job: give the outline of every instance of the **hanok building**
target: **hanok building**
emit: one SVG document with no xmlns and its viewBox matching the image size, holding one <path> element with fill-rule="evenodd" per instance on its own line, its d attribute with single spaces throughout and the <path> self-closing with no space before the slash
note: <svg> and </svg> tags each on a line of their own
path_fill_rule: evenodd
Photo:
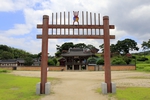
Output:
<svg viewBox="0 0 150 100">
<path fill-rule="evenodd" d="M 88 66 L 87 59 L 91 56 L 95 54 L 93 53 L 89 50 L 81 48 L 70 48 L 68 51 L 68 52 L 62 54 L 62 58 L 63 57 L 67 60 L 65 62 L 66 70 L 87 70 L 88 68 Z"/>
<path fill-rule="evenodd" d="M 25 59 L 8 59 L 6 60 L 0 60 L 0 66 L 23 66 L 25 61 L 23 60 Z"/>
</svg>

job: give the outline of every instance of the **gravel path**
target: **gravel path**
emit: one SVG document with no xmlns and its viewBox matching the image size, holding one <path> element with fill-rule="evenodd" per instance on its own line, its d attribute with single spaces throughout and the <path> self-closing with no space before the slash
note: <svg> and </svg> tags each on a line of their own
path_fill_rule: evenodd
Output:
<svg viewBox="0 0 150 100">
<path fill-rule="evenodd" d="M 100 88 L 101 82 L 104 82 L 104 72 L 102 71 L 96 72 L 48 72 L 48 77 L 54 77 L 60 79 L 55 82 L 52 82 L 51 89 L 52 93 L 51 94 L 44 97 L 40 100 L 116 100 L 116 99 L 107 95 L 103 95 L 96 92 L 96 88 Z M 150 87 L 150 73 L 139 72 L 127 71 L 112 71 L 112 82 L 115 82 L 117 86 L 118 87 L 133 86 Z M 25 76 L 29 76 L 40 77 L 40 71 L 14 71 L 11 73 L 18 75 Z"/>
</svg>

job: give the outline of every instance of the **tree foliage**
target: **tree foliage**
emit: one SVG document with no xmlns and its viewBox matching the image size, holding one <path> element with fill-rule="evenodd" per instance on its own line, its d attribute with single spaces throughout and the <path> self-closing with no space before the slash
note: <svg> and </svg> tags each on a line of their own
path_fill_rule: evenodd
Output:
<svg viewBox="0 0 150 100">
<path fill-rule="evenodd" d="M 5 51 L 3 51 L 1 55 L 1 59 L 13 59 L 14 57 L 14 56 L 11 52 Z"/>
<path fill-rule="evenodd" d="M 137 46 L 137 42 L 133 41 L 135 40 L 130 39 L 126 39 L 122 41 L 118 41 L 116 45 L 117 50 L 121 53 L 126 54 L 130 52 L 128 51 L 133 51 L 134 50 L 138 51 L 139 49 Z"/>
<path fill-rule="evenodd" d="M 93 52 L 94 53 L 98 51 L 98 49 L 96 49 L 96 47 L 90 44 L 86 45 L 87 44 L 81 43 L 74 44 L 71 42 L 67 42 L 65 43 L 60 46 L 61 45 L 56 45 L 57 52 L 55 54 L 56 57 L 60 57 L 61 54 L 66 52 L 70 49 L 68 48 L 84 48 L 88 50 Z"/>
<path fill-rule="evenodd" d="M 147 41 L 143 41 L 143 43 L 141 44 L 144 51 L 150 49 L 150 39 L 146 42 Z"/>
<path fill-rule="evenodd" d="M 33 63 L 33 59 L 31 57 L 27 57 L 24 59 L 25 61 L 24 65 L 29 66 L 31 66 Z"/>
<path fill-rule="evenodd" d="M 105 59 L 101 58 L 97 60 L 96 64 L 99 65 L 104 65 L 104 60 Z"/>
<path fill-rule="evenodd" d="M 126 65 L 127 63 L 122 59 L 124 58 L 119 57 L 117 57 L 113 59 L 111 63 L 113 65 Z"/>
<path fill-rule="evenodd" d="M 54 66 L 55 65 L 55 61 L 54 63 L 53 59 L 49 59 L 48 62 L 49 67 L 50 66 Z"/>
<path fill-rule="evenodd" d="M 112 44 L 110 45 L 110 49 L 111 53 L 115 53 L 126 54 L 130 52 L 128 51 L 133 51 L 134 50 L 138 51 L 139 49 L 137 46 L 137 42 L 133 41 L 135 40 L 130 39 L 126 39 L 121 41 L 119 39 L 119 42 L 118 40 L 116 44 Z M 104 51 L 104 44 L 103 44 L 99 46 L 103 53 Z"/>
<path fill-rule="evenodd" d="M 20 49 L 15 49 L 17 48 L 10 47 L 6 45 L 0 45 L 0 59 L 13 59 L 20 58 L 33 57 L 31 58 L 35 57 L 36 59 L 36 55 L 30 54 L 30 53 Z"/>
</svg>

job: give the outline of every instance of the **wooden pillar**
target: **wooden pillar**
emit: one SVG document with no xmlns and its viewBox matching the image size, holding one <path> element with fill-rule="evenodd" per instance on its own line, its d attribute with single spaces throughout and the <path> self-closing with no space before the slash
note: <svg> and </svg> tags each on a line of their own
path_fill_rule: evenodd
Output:
<svg viewBox="0 0 150 100">
<path fill-rule="evenodd" d="M 112 92 L 111 85 L 111 74 L 110 59 L 110 42 L 109 27 L 109 17 L 108 16 L 104 16 L 103 18 L 104 32 L 104 59 L 105 73 L 105 83 L 107 83 L 107 92 L 110 93 Z"/>
<path fill-rule="evenodd" d="M 49 20 L 49 16 L 45 15 L 43 16 L 43 20 L 42 35 L 42 52 L 41 59 L 42 57 L 41 62 L 41 86 L 40 91 L 41 89 L 41 94 L 45 94 L 45 84 L 47 81 L 47 69 L 48 63 L 47 65 L 48 57 L 48 28 Z"/>
</svg>

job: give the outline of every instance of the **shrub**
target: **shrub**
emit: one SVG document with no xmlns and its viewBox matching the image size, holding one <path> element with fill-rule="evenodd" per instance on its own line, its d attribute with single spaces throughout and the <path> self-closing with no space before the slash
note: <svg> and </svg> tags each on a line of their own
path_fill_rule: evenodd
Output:
<svg viewBox="0 0 150 100">
<path fill-rule="evenodd" d="M 4 69 L 0 69 L 0 73 L 5 73 L 10 72 L 8 70 Z"/>
<path fill-rule="evenodd" d="M 140 57 L 136 59 L 138 60 L 136 61 L 145 61 L 149 59 L 145 57 Z"/>
<path fill-rule="evenodd" d="M 88 58 L 87 62 L 90 64 L 96 64 L 97 59 L 95 57 L 91 57 L 89 58 Z"/>
<path fill-rule="evenodd" d="M 29 66 L 31 66 L 33 63 L 33 59 L 31 57 L 27 57 L 24 59 L 25 61 L 24 65 Z"/>
<path fill-rule="evenodd" d="M 133 59 L 136 59 L 136 56 L 132 56 Z"/>
<path fill-rule="evenodd" d="M 119 57 L 115 58 L 114 58 L 111 63 L 113 64 L 111 65 L 126 65 L 127 63 L 121 58 L 117 58 Z"/>
<path fill-rule="evenodd" d="M 48 64 L 50 67 L 50 65 L 54 66 L 55 64 L 53 60 L 51 59 L 48 60 Z"/>
<path fill-rule="evenodd" d="M 131 58 L 125 57 L 122 59 L 128 64 L 130 64 L 131 60 Z"/>
<path fill-rule="evenodd" d="M 58 61 L 57 60 L 56 58 L 53 58 L 53 61 L 55 64 L 56 65 Z"/>
<path fill-rule="evenodd" d="M 98 65 L 104 65 L 104 59 L 98 59 L 96 63 Z"/>
</svg>

